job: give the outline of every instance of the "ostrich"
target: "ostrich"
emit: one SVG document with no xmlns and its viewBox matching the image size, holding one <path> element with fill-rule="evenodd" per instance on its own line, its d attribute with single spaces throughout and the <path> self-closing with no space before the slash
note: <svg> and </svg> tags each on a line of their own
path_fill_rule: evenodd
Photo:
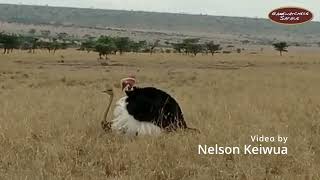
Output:
<svg viewBox="0 0 320 180">
<path fill-rule="evenodd" d="M 109 103 L 104 114 L 103 121 L 101 122 L 102 128 L 106 131 L 113 131 L 128 135 L 158 135 L 162 132 L 171 132 L 180 129 L 193 130 L 191 131 L 200 132 L 196 129 L 188 127 L 185 121 L 180 107 L 174 98 L 162 90 L 152 87 L 148 87 L 140 88 L 135 86 L 135 77 L 130 77 L 121 80 L 122 89 L 126 95 L 117 101 L 115 107 L 113 114 L 114 118 L 108 123 L 107 118 L 114 97 L 114 93 L 111 88 L 104 92 L 110 95 Z"/>
</svg>

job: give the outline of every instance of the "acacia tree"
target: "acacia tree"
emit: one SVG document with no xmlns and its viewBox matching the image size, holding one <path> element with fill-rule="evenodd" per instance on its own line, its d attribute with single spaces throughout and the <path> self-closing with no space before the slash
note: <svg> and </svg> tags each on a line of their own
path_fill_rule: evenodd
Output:
<svg viewBox="0 0 320 180">
<path fill-rule="evenodd" d="M 126 52 L 130 51 L 130 39 L 127 37 L 115 37 L 117 38 L 113 38 L 114 43 L 116 47 L 115 52 L 115 54 L 118 50 L 120 53 L 121 56 L 124 52 Z"/>
<path fill-rule="evenodd" d="M 67 33 L 63 32 L 57 34 L 57 38 L 61 40 L 65 40 L 69 35 Z"/>
<path fill-rule="evenodd" d="M 54 55 L 56 51 L 60 49 L 66 49 L 68 45 L 66 45 L 68 44 L 64 42 L 60 42 L 56 39 L 54 39 L 52 43 L 51 44 L 51 45 L 53 49 L 53 53 Z"/>
<path fill-rule="evenodd" d="M 89 40 L 91 39 L 87 40 L 86 41 L 81 43 L 80 50 L 84 51 L 84 50 L 88 52 L 86 53 L 92 52 L 90 51 L 94 50 L 96 43 L 94 40 Z"/>
<path fill-rule="evenodd" d="M 53 49 L 51 43 L 52 42 L 46 41 L 39 41 L 38 44 L 39 48 L 43 49 L 47 49 L 50 54 L 52 49 Z"/>
<path fill-rule="evenodd" d="M 94 50 L 99 53 L 99 58 L 102 59 L 102 56 L 105 56 L 105 59 L 109 59 L 108 58 L 107 56 L 116 50 L 116 46 L 112 38 L 108 36 L 101 36 L 97 41 L 94 47 Z"/>
<path fill-rule="evenodd" d="M 285 42 L 280 42 L 278 43 L 274 43 L 273 45 L 275 50 L 279 51 L 280 52 L 280 56 L 282 56 L 282 52 L 288 52 L 287 48 L 290 46 Z"/>
<path fill-rule="evenodd" d="M 183 43 L 183 49 L 184 49 L 186 54 L 192 53 L 193 54 L 196 56 L 197 54 L 203 50 L 203 46 L 200 44 L 199 43 L 200 39 L 198 38 L 187 38 L 189 39 L 184 39 L 182 45 Z"/>
<path fill-rule="evenodd" d="M 205 46 L 203 44 L 199 43 L 200 39 L 198 38 L 186 38 L 188 39 L 184 39 L 182 43 L 172 43 L 172 46 L 174 50 L 180 53 L 184 52 L 185 54 L 189 55 L 191 53 L 195 56 L 199 53 L 203 51 Z"/>
<path fill-rule="evenodd" d="M 174 50 L 178 52 L 178 53 L 182 53 L 182 52 L 184 48 L 184 44 L 182 43 L 173 43 L 172 45 Z"/>
<path fill-rule="evenodd" d="M 201 44 L 191 44 L 188 46 L 189 50 L 187 50 L 195 56 L 199 53 L 203 51 L 203 45 Z"/>
<path fill-rule="evenodd" d="M 130 43 L 130 47 L 131 51 L 136 53 L 140 51 L 142 50 L 140 49 L 145 49 L 147 45 L 147 42 L 145 41 L 141 41 L 137 42 L 131 41 Z"/>
<path fill-rule="evenodd" d="M 36 29 L 32 28 L 27 32 L 32 36 L 34 36 L 36 32 Z"/>
<path fill-rule="evenodd" d="M 210 51 L 210 52 L 212 55 L 213 56 L 215 52 L 216 52 L 222 49 L 220 46 L 220 44 L 214 44 L 214 42 L 212 41 L 209 42 L 205 44 L 207 50 Z"/>
<path fill-rule="evenodd" d="M 47 38 L 48 37 L 50 36 L 51 32 L 50 30 L 41 30 L 40 32 L 42 36 Z"/>
<path fill-rule="evenodd" d="M 67 44 L 63 42 L 59 42 L 58 40 L 54 38 L 49 41 L 41 41 L 37 42 L 37 44 L 40 48 L 45 49 L 47 49 L 50 54 L 52 52 L 54 55 L 55 53 L 58 49 L 65 49 L 67 48 Z"/>
<path fill-rule="evenodd" d="M 20 44 L 20 41 L 19 36 L 18 36 L 15 34 L 10 34 L 12 35 L 1 33 L 0 34 L 0 44 L 2 44 L 4 50 L 3 54 L 8 54 L 14 50 L 12 49 L 18 49 Z"/>
<path fill-rule="evenodd" d="M 88 53 L 94 50 L 94 49 L 96 42 L 96 38 L 88 34 L 84 35 L 83 38 L 86 39 L 82 42 L 81 43 L 79 50 L 84 51 L 84 50 L 88 52 L 86 53 Z"/>
<path fill-rule="evenodd" d="M 95 38 L 90 35 L 90 34 L 86 34 L 82 37 L 85 39 L 93 39 Z"/>
<path fill-rule="evenodd" d="M 28 50 L 29 53 L 33 53 L 33 54 L 35 53 L 35 49 L 37 49 L 38 45 L 38 39 L 33 37 L 27 36 L 25 37 L 21 37 L 20 39 L 21 43 L 20 48 L 24 50 Z"/>
<path fill-rule="evenodd" d="M 153 54 L 153 52 L 156 46 L 157 47 L 159 44 L 160 40 L 156 40 L 153 44 L 150 45 L 150 54 Z"/>
</svg>

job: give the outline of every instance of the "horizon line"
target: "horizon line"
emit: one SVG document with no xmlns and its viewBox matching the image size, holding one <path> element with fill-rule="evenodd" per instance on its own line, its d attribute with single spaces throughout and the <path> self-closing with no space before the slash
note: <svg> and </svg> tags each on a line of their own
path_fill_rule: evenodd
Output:
<svg viewBox="0 0 320 180">
<path fill-rule="evenodd" d="M 0 3 L 0 5 L 9 5 L 28 6 L 49 7 L 58 8 L 66 8 L 81 9 L 100 10 L 118 11 L 137 12 L 152 13 L 169 14 L 184 15 L 203 16 L 221 17 L 238 18 L 258 19 L 267 20 L 271 20 L 267 17 L 262 17 L 256 16 L 252 17 L 246 16 L 235 16 L 221 15 L 217 15 L 205 13 L 199 13 L 181 12 L 175 12 L 157 11 L 140 10 L 128 9 L 110 9 L 104 8 L 88 7 L 70 6 L 48 5 L 50 4 L 41 5 L 37 4 L 26 4 L 20 3 L 22 4 L 10 3 Z M 320 23 L 320 20 L 311 20 L 310 22 Z"/>
</svg>

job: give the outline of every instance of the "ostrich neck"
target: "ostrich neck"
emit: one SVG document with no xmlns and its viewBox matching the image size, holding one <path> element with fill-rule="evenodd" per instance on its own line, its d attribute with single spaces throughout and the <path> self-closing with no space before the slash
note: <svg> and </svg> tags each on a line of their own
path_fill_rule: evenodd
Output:
<svg viewBox="0 0 320 180">
<path fill-rule="evenodd" d="M 113 100 L 114 95 L 110 95 L 109 102 L 109 103 L 104 113 L 103 121 L 107 121 L 107 117 L 110 110 L 111 105 Z"/>
</svg>

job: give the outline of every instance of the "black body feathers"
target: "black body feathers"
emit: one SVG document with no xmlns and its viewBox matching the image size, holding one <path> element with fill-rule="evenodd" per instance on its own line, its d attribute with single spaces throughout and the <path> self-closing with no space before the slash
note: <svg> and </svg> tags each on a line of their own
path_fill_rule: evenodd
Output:
<svg viewBox="0 0 320 180">
<path fill-rule="evenodd" d="M 130 91 L 126 91 L 128 98 L 126 99 L 127 103 L 127 109 L 128 113 L 134 117 L 138 121 L 150 122 L 162 128 L 170 131 L 175 130 L 179 128 L 187 128 L 187 126 L 182 113 L 181 109 L 176 101 L 170 95 L 163 91 L 152 87 L 139 88 L 135 87 Z"/>
</svg>

